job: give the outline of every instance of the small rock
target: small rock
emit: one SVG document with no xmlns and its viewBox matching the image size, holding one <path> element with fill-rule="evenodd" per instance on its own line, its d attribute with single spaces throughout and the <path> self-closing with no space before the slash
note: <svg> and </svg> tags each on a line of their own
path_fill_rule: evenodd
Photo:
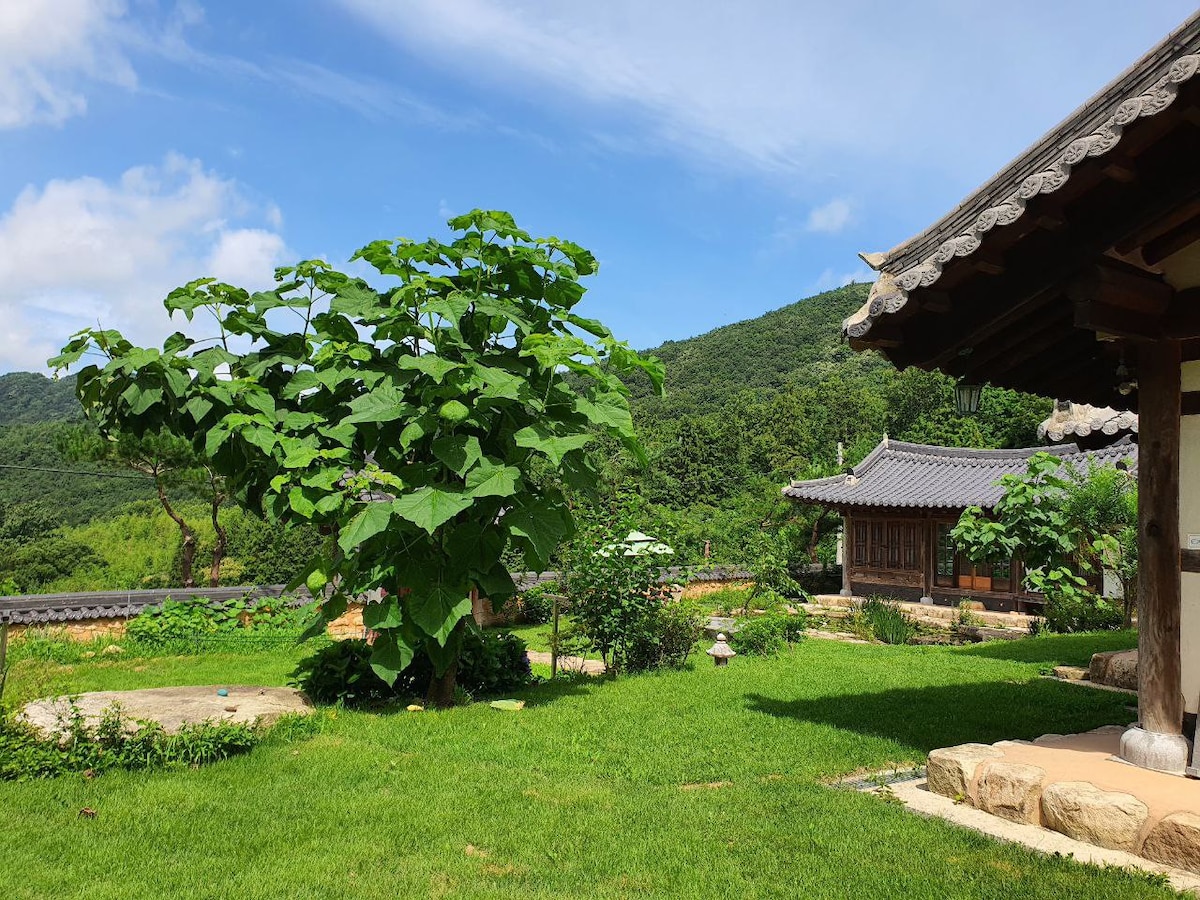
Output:
<svg viewBox="0 0 1200 900">
<path fill-rule="evenodd" d="M 1052 670 L 1054 677 L 1064 680 L 1073 681 L 1089 680 L 1089 670 L 1081 667 L 1063 665 L 1054 667 Z"/>
<path fill-rule="evenodd" d="M 236 706 L 227 706 L 223 708 L 225 712 L 233 713 L 237 713 L 238 707 Z"/>
<path fill-rule="evenodd" d="M 1071 781 L 1050 784 L 1042 794 L 1042 809 L 1045 825 L 1072 838 L 1111 849 L 1133 852 L 1136 846 L 1137 837 L 1148 816 L 1148 806 L 1129 793 L 1101 790 L 1089 782 Z"/>
<path fill-rule="evenodd" d="M 993 760 L 985 765 L 977 781 L 974 798 L 977 808 L 1002 818 L 1019 823 L 1039 824 L 1041 785 L 1046 773 L 1039 766 Z"/>
<path fill-rule="evenodd" d="M 1190 812 L 1177 812 L 1163 818 L 1149 833 L 1142 844 L 1140 855 L 1157 862 L 1200 873 L 1200 815 Z"/>
<path fill-rule="evenodd" d="M 82 654 L 82 658 L 86 659 L 90 659 L 95 657 L 96 655 L 95 651 L 87 651 Z"/>
<path fill-rule="evenodd" d="M 990 745 L 975 743 L 969 743 L 952 747 L 933 750 L 929 755 L 927 763 L 927 782 L 930 791 L 952 798 L 967 795 L 977 766 L 985 760 L 999 758 L 1004 754 Z"/>
<path fill-rule="evenodd" d="M 105 647 L 101 652 L 105 655 L 118 655 L 125 652 L 122 646 L 114 644 Z"/>
</svg>

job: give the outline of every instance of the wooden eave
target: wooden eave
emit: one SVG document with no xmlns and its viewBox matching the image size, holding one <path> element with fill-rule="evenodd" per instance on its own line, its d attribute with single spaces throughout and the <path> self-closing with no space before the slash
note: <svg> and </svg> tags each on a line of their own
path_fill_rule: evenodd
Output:
<svg viewBox="0 0 1200 900">
<path fill-rule="evenodd" d="M 1165 339 L 1185 341 L 1185 354 L 1200 343 L 1200 291 L 1174 288 L 1167 280 L 1170 259 L 1200 240 L 1200 20 L 1200 13 L 946 218 L 891 253 L 869 258 L 882 272 L 866 305 L 844 323 L 844 332 L 856 349 L 877 348 L 900 367 L 940 368 L 951 375 L 1103 405 L 1130 405 L 1129 398 L 1118 396 L 1116 371 L 1126 342 Z M 1038 169 L 1056 154 L 1072 161 Z M 1020 180 L 1021 166 L 1033 166 Z M 962 229 L 973 214 L 975 224 Z"/>
</svg>

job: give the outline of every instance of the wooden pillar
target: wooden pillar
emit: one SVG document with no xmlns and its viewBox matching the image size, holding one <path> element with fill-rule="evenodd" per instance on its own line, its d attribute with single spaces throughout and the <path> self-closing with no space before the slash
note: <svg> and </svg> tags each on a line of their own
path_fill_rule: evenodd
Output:
<svg viewBox="0 0 1200 900">
<path fill-rule="evenodd" d="M 1139 564 L 1138 587 L 1139 627 L 1139 707 L 1142 726 L 1146 731 L 1170 735 L 1181 735 L 1184 709 L 1181 688 L 1180 632 L 1181 598 L 1179 519 L 1181 349 L 1178 341 L 1155 341 L 1138 345 L 1139 447 Z"/>
<path fill-rule="evenodd" d="M 841 596 L 848 597 L 852 596 L 851 580 L 850 579 L 852 554 L 852 523 L 850 515 L 846 512 L 843 516 L 842 563 L 842 581 Z"/>
<path fill-rule="evenodd" d="M 926 518 L 920 527 L 921 541 L 921 548 L 920 557 L 922 561 L 923 577 L 923 590 L 922 601 L 932 602 L 932 594 L 934 586 L 936 568 L 937 540 L 937 522 L 931 518 Z"/>
</svg>

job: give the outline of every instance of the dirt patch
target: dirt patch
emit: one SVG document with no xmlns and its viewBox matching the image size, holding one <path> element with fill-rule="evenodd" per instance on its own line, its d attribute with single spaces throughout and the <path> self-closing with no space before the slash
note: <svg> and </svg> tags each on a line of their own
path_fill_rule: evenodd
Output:
<svg viewBox="0 0 1200 900">
<path fill-rule="evenodd" d="M 241 686 L 187 686 L 124 691 L 107 691 L 35 700 L 25 706 L 20 716 L 45 735 L 62 734 L 76 709 L 88 728 L 95 726 L 106 711 L 119 707 L 122 717 L 132 722 L 157 722 L 169 733 L 177 732 L 183 725 L 204 722 L 225 722 L 270 724 L 287 713 L 308 714 L 313 708 L 301 692 L 289 688 Z"/>
</svg>

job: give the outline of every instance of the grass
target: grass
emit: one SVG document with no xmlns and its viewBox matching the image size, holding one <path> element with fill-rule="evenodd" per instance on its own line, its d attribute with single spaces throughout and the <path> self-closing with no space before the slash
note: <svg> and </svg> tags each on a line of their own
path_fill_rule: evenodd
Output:
<svg viewBox="0 0 1200 900">
<path fill-rule="evenodd" d="M 251 755 L 192 771 L 119 773 L 96 778 L 0 785 L 0 896 L 7 898 L 224 898 L 697 898 L 701 897 L 1126 898 L 1170 895 L 1141 876 L 1045 857 L 934 821 L 865 795 L 828 788 L 823 782 L 851 772 L 919 763 L 930 749 L 971 740 L 993 741 L 1128 722 L 1125 697 L 1038 678 L 1042 665 L 1082 660 L 1090 647 L 1130 646 L 1131 637 L 1054 637 L 970 648 L 863 646 L 811 640 L 774 659 L 737 658 L 723 671 L 700 662 L 690 671 L 626 678 L 564 681 L 530 688 L 523 713 L 502 713 L 481 705 L 437 713 L 333 713 L 320 734 L 297 743 L 260 746 Z M 53 664 L 27 660 L 17 677 L 89 687 L 225 682 L 281 683 L 292 659 L 277 651 L 255 655 L 97 662 L 62 672 Z M 83 806 L 97 810 L 95 819 L 79 818 Z"/>
</svg>

